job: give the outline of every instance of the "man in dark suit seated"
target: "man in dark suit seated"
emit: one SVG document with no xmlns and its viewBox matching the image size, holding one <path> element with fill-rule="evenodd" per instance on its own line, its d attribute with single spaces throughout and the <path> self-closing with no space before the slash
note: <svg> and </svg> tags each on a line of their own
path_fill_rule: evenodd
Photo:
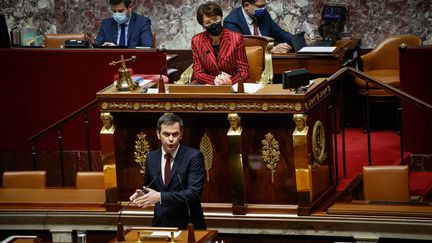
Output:
<svg viewBox="0 0 432 243">
<path fill-rule="evenodd" d="M 272 49 L 272 53 L 288 53 L 293 48 L 290 46 L 291 40 L 291 33 L 285 31 L 276 24 L 265 7 L 266 7 L 266 0 L 242 0 L 242 7 L 236 8 L 225 18 L 223 26 L 234 31 L 239 32 L 245 35 L 260 35 L 274 38 L 279 44 Z"/>
<path fill-rule="evenodd" d="M 162 144 L 162 148 L 150 152 L 147 156 L 145 167 L 144 185 L 143 190 L 137 189 L 130 199 L 134 205 L 145 208 L 154 204 L 154 216 L 152 226 L 157 227 L 177 227 L 181 229 L 186 229 L 189 222 L 193 223 L 195 229 L 206 229 L 203 212 L 200 200 L 204 185 L 205 173 L 204 157 L 200 151 L 190 147 L 180 144 L 183 131 L 183 122 L 181 118 L 172 113 L 167 113 L 159 118 L 157 125 L 157 135 Z"/>
<path fill-rule="evenodd" d="M 97 46 L 126 46 L 130 48 L 141 47 L 152 47 L 152 42 L 151 21 L 149 18 L 132 12 L 131 0 L 109 0 L 112 13 L 112 17 L 102 20 L 101 26 L 96 39 Z"/>
</svg>

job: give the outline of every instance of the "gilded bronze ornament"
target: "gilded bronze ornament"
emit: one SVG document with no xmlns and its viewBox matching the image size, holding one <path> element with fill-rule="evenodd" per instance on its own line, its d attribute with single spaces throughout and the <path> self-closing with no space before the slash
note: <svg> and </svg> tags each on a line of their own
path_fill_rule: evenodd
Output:
<svg viewBox="0 0 432 243">
<path fill-rule="evenodd" d="M 320 166 L 325 159 L 327 158 L 327 154 L 325 150 L 325 132 L 324 127 L 321 121 L 320 120 L 316 121 L 313 128 L 312 139 L 312 148 L 314 161 L 312 166 L 316 167 Z"/>
<path fill-rule="evenodd" d="M 145 174 L 145 166 L 147 154 L 149 153 L 150 149 L 150 145 L 148 141 L 147 140 L 147 135 L 142 132 L 141 132 L 137 134 L 137 139 L 135 142 L 135 149 L 134 154 L 135 158 L 135 162 L 139 164 L 141 168 L 141 173 Z"/>
<path fill-rule="evenodd" d="M 277 165 L 280 160 L 280 156 L 279 143 L 274 137 L 271 133 L 269 133 L 265 135 L 265 139 L 262 140 L 262 155 L 263 159 L 266 164 L 267 168 L 271 170 L 271 179 L 272 185 L 274 182 L 274 175 Z"/>
<path fill-rule="evenodd" d="M 169 111 L 173 112 L 177 111 L 181 112 L 188 111 L 209 111 L 232 112 L 292 112 L 294 111 L 299 112 L 302 108 L 301 104 L 297 103 L 257 103 L 240 103 L 218 102 L 211 102 L 205 103 L 199 102 L 195 103 L 191 102 L 162 102 L 158 101 L 150 102 L 122 102 L 116 101 L 114 102 L 105 102 L 101 104 L 102 110 L 111 111 L 125 110 L 136 111 L 145 110 L 160 111 L 164 112 Z"/>
<path fill-rule="evenodd" d="M 136 60 L 136 56 L 132 56 L 128 59 L 124 59 L 123 55 L 121 55 L 121 59 L 117 61 L 112 61 L 112 62 L 108 64 L 113 66 L 119 64 L 120 64 L 118 71 L 118 79 L 116 85 L 116 89 L 119 91 L 129 91 L 137 89 L 139 87 L 138 84 L 133 82 L 128 68 L 127 69 L 126 62 L 127 62 Z"/>
<path fill-rule="evenodd" d="M 204 157 L 205 165 L 205 169 L 207 173 L 207 180 L 209 183 L 210 179 L 210 169 L 212 168 L 213 160 L 213 147 L 210 139 L 206 133 L 202 136 L 200 143 L 200 151 L 203 153 Z"/>
<path fill-rule="evenodd" d="M 115 125 L 113 120 L 113 116 L 108 112 L 102 112 L 100 116 L 101 121 L 102 119 L 103 126 L 101 129 L 100 133 L 103 134 L 113 134 L 115 130 Z"/>
</svg>

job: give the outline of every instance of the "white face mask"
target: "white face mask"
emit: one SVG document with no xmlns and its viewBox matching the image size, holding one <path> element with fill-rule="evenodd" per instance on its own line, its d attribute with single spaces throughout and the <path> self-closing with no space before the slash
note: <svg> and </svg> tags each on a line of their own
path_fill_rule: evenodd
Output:
<svg viewBox="0 0 432 243">
<path fill-rule="evenodd" d="M 113 13 L 112 16 L 115 21 L 119 24 L 122 24 L 127 22 L 128 21 L 128 17 L 127 17 L 126 13 Z"/>
</svg>

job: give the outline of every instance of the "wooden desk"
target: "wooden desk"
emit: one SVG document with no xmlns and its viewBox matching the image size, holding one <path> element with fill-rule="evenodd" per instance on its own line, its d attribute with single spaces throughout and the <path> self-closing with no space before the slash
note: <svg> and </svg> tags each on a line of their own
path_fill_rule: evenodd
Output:
<svg viewBox="0 0 432 243">
<path fill-rule="evenodd" d="M 195 239 L 197 243 L 200 243 L 209 242 L 217 236 L 217 231 L 215 230 L 196 230 L 194 231 L 195 235 Z M 138 239 L 138 234 L 139 230 L 128 230 L 125 235 L 125 243 L 129 242 L 134 243 L 136 243 Z M 187 230 L 182 230 L 180 234 L 176 239 L 175 237 L 175 242 L 187 242 Z M 162 240 L 151 240 L 151 242 L 166 242 L 168 241 Z M 117 241 L 113 240 L 112 243 L 116 242 Z M 142 241 L 145 242 L 147 241 Z"/>
<path fill-rule="evenodd" d="M 9 188 L 0 188 L 0 210 L 7 211 L 19 209 L 19 210 L 40 211 L 49 211 L 53 210 L 62 211 L 105 211 L 104 205 L 105 201 L 105 189 L 77 189 L 71 188 L 61 189 L 57 188 L 35 189 Z"/>
<path fill-rule="evenodd" d="M 202 202 L 210 206 L 223 205 L 224 211 L 239 214 L 262 212 L 292 213 L 292 208 L 300 204 L 299 211 L 309 207 L 332 188 L 331 179 L 332 150 L 331 131 L 327 130 L 320 139 L 325 140 L 325 150 L 328 156 L 321 156 L 320 164 L 301 171 L 295 170 L 300 166 L 308 167 L 296 162 L 294 157 L 293 132 L 295 128 L 293 114 L 307 114 L 307 123 L 311 135 L 314 127 L 323 124 L 320 129 L 326 129 L 331 126 L 331 111 L 328 105 L 331 100 L 332 89 L 326 81 L 322 79 L 304 93 L 296 93 L 287 89 L 283 89 L 281 84 L 267 85 L 256 93 L 206 93 L 202 92 L 190 93 L 143 93 L 139 90 L 118 93 L 112 85 L 97 93 L 101 112 L 109 112 L 113 115 L 116 128 L 112 136 L 101 136 L 103 143 L 112 144 L 111 154 L 115 154 L 116 175 L 119 200 L 126 201 L 134 191 L 142 185 L 142 177 L 140 165 L 136 163 L 135 156 L 148 150 L 160 147 L 155 131 L 155 125 L 159 117 L 166 112 L 175 112 L 181 116 L 185 125 L 182 139 L 182 143 L 199 149 L 205 138 L 212 152 L 207 170 Z M 241 118 L 242 132 L 237 144 L 241 149 L 242 165 L 234 168 L 230 160 L 232 151 L 227 134 L 231 123 L 226 119 L 229 113 L 237 113 Z M 263 158 L 263 146 L 270 139 L 277 145 L 278 163 L 273 175 L 267 166 L 269 160 Z M 311 190 L 297 191 L 296 174 L 303 173 L 301 179 L 307 177 Z M 309 153 L 312 151 L 312 135 L 307 136 Z M 244 191 L 233 193 L 234 187 Z M 136 148 L 143 149 L 138 154 Z M 144 146 L 139 144 L 149 144 Z"/>
<path fill-rule="evenodd" d="M 332 74 L 339 70 L 349 58 L 357 58 L 357 53 L 353 54 L 353 57 L 349 57 L 350 52 L 354 51 L 355 53 L 360 43 L 360 39 L 352 39 L 345 41 L 339 40 L 336 44 L 336 49 L 333 53 L 327 54 L 298 54 L 294 53 L 282 54 L 272 54 L 273 70 L 274 74 L 282 74 L 284 71 L 302 68 L 308 69 L 311 74 Z"/>
</svg>

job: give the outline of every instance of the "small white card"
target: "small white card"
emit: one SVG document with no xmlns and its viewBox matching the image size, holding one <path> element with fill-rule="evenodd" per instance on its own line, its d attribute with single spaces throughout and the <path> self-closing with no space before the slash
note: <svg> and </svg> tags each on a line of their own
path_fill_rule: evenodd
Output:
<svg viewBox="0 0 432 243">
<path fill-rule="evenodd" d="M 297 52 L 298 53 L 331 53 L 336 50 L 336 46 L 321 47 L 317 47 L 313 46 L 314 47 L 304 47 Z"/>
<path fill-rule="evenodd" d="M 155 231 L 153 232 L 152 232 L 151 236 L 158 237 L 171 237 L 171 232 L 163 231 Z M 181 233 L 181 231 L 176 231 L 178 232 L 174 232 L 174 238 L 177 238 Z"/>
</svg>

